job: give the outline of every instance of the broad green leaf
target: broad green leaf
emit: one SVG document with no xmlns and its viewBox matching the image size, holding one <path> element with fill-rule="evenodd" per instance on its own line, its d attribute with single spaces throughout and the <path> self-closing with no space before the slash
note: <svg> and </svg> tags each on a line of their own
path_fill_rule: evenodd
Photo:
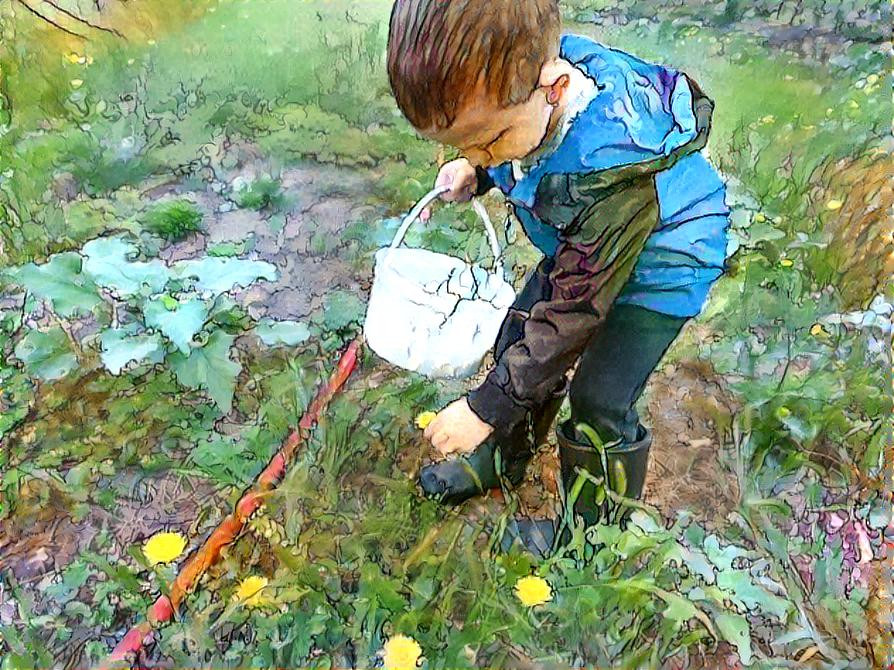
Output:
<svg viewBox="0 0 894 670">
<path fill-rule="evenodd" d="M 279 345 L 294 346 L 307 340 L 310 336 L 310 330 L 306 324 L 295 321 L 277 321 L 270 319 L 263 319 L 255 326 L 255 332 L 264 344 L 268 346 L 275 346 Z"/>
<path fill-rule="evenodd" d="M 65 568 L 62 574 L 62 580 L 48 586 L 45 593 L 55 601 L 64 604 L 71 600 L 77 595 L 78 591 L 87 581 L 91 573 L 90 568 L 86 561 L 77 559 Z"/>
<path fill-rule="evenodd" d="M 747 569 L 728 569 L 717 571 L 717 586 L 730 594 L 733 601 L 751 611 L 757 611 L 764 615 L 773 615 L 780 619 L 784 619 L 792 606 L 790 602 L 779 596 L 773 594 L 764 588 L 755 583 Z"/>
<path fill-rule="evenodd" d="M 716 585 L 729 594 L 734 602 L 743 609 L 756 610 L 766 615 L 773 615 L 781 619 L 785 617 L 792 605 L 786 600 L 772 593 L 755 582 L 747 568 L 733 567 L 734 560 L 749 557 L 749 551 L 731 544 L 721 548 L 716 535 L 710 535 L 705 539 L 703 547 L 708 558 L 717 567 L 716 578 Z"/>
<path fill-rule="evenodd" d="M 753 222 L 744 232 L 744 245 L 753 248 L 757 247 L 762 242 L 778 240 L 785 238 L 785 233 L 778 228 L 767 222 Z"/>
<path fill-rule="evenodd" d="M 720 614 L 715 619 L 718 630 L 725 640 L 729 642 L 735 646 L 741 661 L 744 665 L 750 665 L 752 658 L 752 652 L 750 634 L 750 626 L 747 619 L 743 616 L 736 614 Z"/>
<path fill-rule="evenodd" d="M 721 548 L 718 536 L 712 534 L 706 537 L 703 544 L 703 548 L 708 558 L 715 566 L 721 570 L 731 569 L 734 560 L 738 558 L 743 558 L 748 556 L 747 550 L 732 544 Z"/>
<path fill-rule="evenodd" d="M 694 604 L 684 597 L 670 592 L 664 592 L 661 597 L 667 605 L 664 612 L 664 617 L 679 623 L 684 623 L 689 620 L 698 616 L 699 612 Z"/>
<path fill-rule="evenodd" d="M 182 303 L 176 301 L 170 302 L 163 299 L 148 299 L 144 304 L 145 323 L 149 327 L 158 329 L 184 354 L 188 355 L 190 350 L 190 344 L 193 338 L 202 328 L 208 315 L 208 308 L 204 300 L 196 298 L 190 299 Z"/>
<path fill-rule="evenodd" d="M 354 293 L 339 290 L 331 292 L 325 297 L 322 318 L 324 327 L 330 331 L 336 331 L 346 327 L 351 324 L 362 320 L 365 310 L 364 302 Z"/>
<path fill-rule="evenodd" d="M 58 326 L 46 331 L 31 330 L 24 336 L 16 346 L 14 350 L 15 355 L 24 363 L 28 372 L 44 380 L 55 380 L 64 377 L 77 366 L 77 358 L 71 350 L 67 336 Z"/>
<path fill-rule="evenodd" d="M 137 293 L 145 286 L 149 288 L 151 292 L 156 293 L 162 291 L 169 278 L 169 272 L 165 264 L 158 260 L 146 262 L 128 260 L 139 252 L 136 246 L 120 237 L 95 238 L 84 245 L 82 252 L 87 257 L 83 265 L 84 271 L 90 274 L 97 283 L 125 296 Z"/>
<path fill-rule="evenodd" d="M 106 329 L 101 335 L 101 358 L 106 368 L 114 375 L 118 375 L 130 362 L 140 362 L 148 359 L 154 362 L 158 362 L 164 357 L 164 347 L 161 337 L 156 334 L 133 334 L 133 328 Z"/>
<path fill-rule="evenodd" d="M 663 532 L 664 528 L 650 515 L 640 510 L 636 509 L 631 512 L 629 519 L 630 524 L 639 528 L 647 533 Z"/>
<path fill-rule="evenodd" d="M 622 559 L 628 559 L 656 546 L 658 542 L 655 538 L 649 535 L 642 535 L 629 531 L 624 531 L 613 548 Z"/>
<path fill-rule="evenodd" d="M 169 360 L 179 382 L 189 388 L 206 390 L 211 398 L 224 414 L 229 413 L 232 405 L 236 379 L 242 365 L 230 359 L 229 354 L 234 337 L 220 330 L 213 333 L 203 347 L 192 349 L 188 356 L 178 352 L 172 355 Z"/>
<path fill-rule="evenodd" d="M 797 628 L 796 630 L 790 631 L 783 634 L 773 640 L 773 645 L 778 645 L 780 646 L 789 644 L 793 642 L 805 639 L 812 639 L 812 633 L 808 629 L 802 628 Z"/>
<path fill-rule="evenodd" d="M 371 601 L 375 599 L 379 606 L 393 613 L 402 612 L 406 607 L 406 600 L 400 592 L 401 585 L 398 580 L 384 575 L 377 564 L 370 562 L 362 566 L 359 585 L 358 595 Z"/>
<path fill-rule="evenodd" d="M 681 547 L 681 565 L 684 566 L 691 572 L 698 575 L 709 585 L 714 583 L 716 574 L 715 569 L 710 563 L 702 552 L 697 550 L 686 547 Z"/>
<path fill-rule="evenodd" d="M 173 266 L 173 271 L 178 278 L 193 278 L 199 291 L 206 292 L 216 296 L 231 290 L 238 286 L 246 287 L 259 279 L 276 280 L 277 272 L 275 266 L 266 262 L 220 257 L 207 257 L 205 258 L 180 261 Z"/>
<path fill-rule="evenodd" d="M 58 315 L 66 317 L 79 313 L 88 313 L 95 307 L 102 302 L 96 286 L 90 277 L 82 273 L 82 259 L 79 254 L 71 252 L 51 256 L 47 263 L 40 265 L 30 263 L 7 273 L 13 280 L 35 295 L 52 303 L 53 309 Z"/>
<path fill-rule="evenodd" d="M 190 454 L 190 459 L 196 466 L 219 482 L 241 487 L 251 481 L 258 472 L 264 461 L 251 451 L 245 440 L 234 438 L 221 438 L 199 441 Z"/>
<path fill-rule="evenodd" d="M 55 380 L 63 377 L 76 366 L 76 358 L 68 347 L 68 342 L 64 334 L 57 328 L 53 328 L 48 331 L 31 331 L 26 334 L 14 349 L 14 353 L 25 365 L 25 369 L 31 375 L 46 380 Z"/>
</svg>

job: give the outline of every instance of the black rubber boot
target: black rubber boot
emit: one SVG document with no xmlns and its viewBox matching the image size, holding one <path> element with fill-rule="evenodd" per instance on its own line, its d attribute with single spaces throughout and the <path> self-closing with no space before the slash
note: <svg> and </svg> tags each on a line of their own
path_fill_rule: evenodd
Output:
<svg viewBox="0 0 894 670">
<path fill-rule="evenodd" d="M 641 496 L 644 487 L 651 444 L 651 433 L 640 423 L 637 428 L 637 441 L 608 444 L 605 450 L 605 458 L 609 469 L 608 482 L 612 491 L 627 498 L 637 499 Z M 563 484 L 567 498 L 573 494 L 581 470 L 585 470 L 593 477 L 599 479 L 604 477 L 603 461 L 599 450 L 591 445 L 584 435 L 578 433 L 569 421 L 558 426 L 557 432 Z M 573 505 L 574 517 L 581 517 L 586 525 L 593 525 L 602 519 L 607 508 L 606 499 L 598 499 L 597 487 L 591 480 L 584 480 Z"/>
<path fill-rule="evenodd" d="M 610 472 L 610 482 L 614 491 L 629 498 L 638 499 L 643 492 L 652 434 L 640 423 L 637 428 L 639 440 L 631 443 L 622 443 L 606 448 L 606 458 Z M 583 469 L 599 480 L 604 475 L 601 455 L 583 435 L 578 435 L 569 421 L 557 426 L 556 434 L 558 442 L 566 504 L 578 480 L 578 472 Z M 528 551 L 541 559 L 548 556 L 555 542 L 555 538 L 561 519 L 541 519 L 520 518 L 509 521 L 501 543 L 503 550 L 507 552 L 516 540 Z M 607 502 L 597 500 L 597 487 L 590 480 L 584 480 L 573 505 L 574 517 L 581 517 L 587 527 L 593 525 L 605 518 L 608 507 Z M 570 529 L 566 527 L 560 539 L 565 544 L 571 537 Z"/>
<path fill-rule="evenodd" d="M 524 424 L 516 428 L 506 439 L 489 439 L 470 454 L 456 457 L 430 464 L 422 468 L 418 477 L 419 485 L 426 496 L 450 506 L 458 505 L 475 496 L 482 495 L 491 489 L 500 487 L 501 481 L 513 487 L 519 485 L 524 479 L 527 466 L 536 450 L 545 440 L 554 419 L 560 407 L 565 394 L 557 394 L 537 413 L 530 427 Z M 500 472 L 497 471 L 496 455 L 498 444 L 500 449 Z"/>
<path fill-rule="evenodd" d="M 427 465 L 421 469 L 418 479 L 420 487 L 425 495 L 449 506 L 458 505 L 475 496 L 482 495 L 489 490 L 500 486 L 500 475 L 513 486 L 517 485 L 523 480 L 527 464 L 530 459 L 530 447 L 524 444 L 515 446 L 510 457 L 506 458 L 501 450 L 501 459 L 502 473 L 497 472 L 496 455 L 497 447 L 494 440 L 489 439 L 470 454 L 455 457 Z M 516 434 L 517 439 L 525 439 Z"/>
</svg>

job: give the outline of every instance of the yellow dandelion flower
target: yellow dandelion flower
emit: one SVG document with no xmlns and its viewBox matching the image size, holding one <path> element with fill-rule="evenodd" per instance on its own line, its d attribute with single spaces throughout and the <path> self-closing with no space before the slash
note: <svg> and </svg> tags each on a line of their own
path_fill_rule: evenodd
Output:
<svg viewBox="0 0 894 670">
<path fill-rule="evenodd" d="M 169 532 L 161 532 L 154 535 L 145 542 L 143 546 L 143 553 L 152 565 L 167 563 L 172 562 L 182 554 L 186 546 L 186 538 L 179 533 Z"/>
<path fill-rule="evenodd" d="M 515 592 L 522 604 L 528 607 L 532 607 L 546 603 L 552 600 L 552 591 L 548 582 L 544 579 L 538 576 L 531 575 L 519 579 L 515 586 Z"/>
<path fill-rule="evenodd" d="M 127 64 L 129 65 L 133 65 L 135 63 L 135 59 L 133 58 L 131 58 L 127 60 Z"/>
<path fill-rule="evenodd" d="M 780 260 L 780 265 L 783 267 L 792 267 L 794 263 L 791 259 L 790 259 L 785 258 Z"/>
<path fill-rule="evenodd" d="M 775 122 L 777 118 L 773 115 L 766 115 L 759 120 L 763 124 L 771 124 Z"/>
<path fill-rule="evenodd" d="M 869 75 L 866 79 L 867 83 L 870 85 L 874 85 L 879 80 L 879 76 L 878 75 L 873 73 Z"/>
<path fill-rule="evenodd" d="M 78 54 L 74 52 L 71 52 L 65 55 L 65 59 L 69 62 L 73 64 L 77 64 L 82 57 Z"/>
<path fill-rule="evenodd" d="M 398 634 L 388 639 L 384 644 L 383 653 L 384 666 L 385 670 L 412 670 L 418 666 L 418 662 L 422 652 L 421 647 L 414 639 L 404 635 Z"/>
<path fill-rule="evenodd" d="M 826 209 L 833 211 L 840 209 L 843 205 L 843 201 L 836 199 L 831 199 L 826 204 Z"/>
<path fill-rule="evenodd" d="M 268 579 L 261 576 L 249 576 L 241 582 L 233 598 L 236 601 L 240 601 L 247 606 L 252 607 L 261 606 L 269 603 L 269 599 L 265 598 L 261 591 L 268 586 Z"/>
<path fill-rule="evenodd" d="M 147 44 L 151 46 L 156 44 L 157 43 L 156 40 L 152 39 L 147 40 Z"/>
<path fill-rule="evenodd" d="M 815 323 L 811 328 L 809 332 L 812 336 L 816 337 L 823 336 L 827 336 L 828 334 L 826 330 L 824 329 L 823 325 L 819 323 Z"/>
<path fill-rule="evenodd" d="M 416 417 L 415 422 L 416 426 L 423 431 L 433 421 L 436 416 L 436 413 L 431 411 L 426 411 L 421 413 Z"/>
<path fill-rule="evenodd" d="M 79 88 L 83 85 L 84 81 L 81 79 L 73 79 L 70 81 L 70 85 L 75 89 Z"/>
<path fill-rule="evenodd" d="M 765 222 L 767 221 L 767 217 L 762 213 L 757 213 L 754 217 L 754 221 L 760 223 Z"/>
</svg>

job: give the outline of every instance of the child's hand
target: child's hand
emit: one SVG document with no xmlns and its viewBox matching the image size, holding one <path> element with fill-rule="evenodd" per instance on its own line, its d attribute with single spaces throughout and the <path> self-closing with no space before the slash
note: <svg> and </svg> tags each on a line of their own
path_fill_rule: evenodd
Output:
<svg viewBox="0 0 894 670">
<path fill-rule="evenodd" d="M 474 166 L 464 157 L 442 164 L 434 186 L 450 185 L 450 190 L 441 195 L 441 199 L 448 202 L 465 202 L 471 199 L 477 187 L 477 176 Z M 430 217 L 430 208 L 426 207 L 419 217 L 426 222 Z"/>
<path fill-rule="evenodd" d="M 424 431 L 424 435 L 441 454 L 445 456 L 455 452 L 463 454 L 471 452 L 483 442 L 493 431 L 493 427 L 483 421 L 473 412 L 465 398 L 461 398 L 441 410 Z"/>
</svg>

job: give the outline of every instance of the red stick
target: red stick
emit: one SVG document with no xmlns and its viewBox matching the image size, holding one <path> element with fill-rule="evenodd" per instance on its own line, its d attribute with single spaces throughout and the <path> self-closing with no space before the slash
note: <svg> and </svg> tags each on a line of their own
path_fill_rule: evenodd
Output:
<svg viewBox="0 0 894 670">
<path fill-rule="evenodd" d="M 359 338 L 351 343 L 342 355 L 336 369 L 328 381 L 317 393 L 299 422 L 299 427 L 290 434 L 251 487 L 246 492 L 238 502 L 233 513 L 228 515 L 184 564 L 169 589 L 169 595 L 161 595 L 149 609 L 146 621 L 136 625 L 125 635 L 100 668 L 105 669 L 125 663 L 130 668 L 139 652 L 151 637 L 153 627 L 162 625 L 170 621 L 184 599 L 195 587 L 206 570 L 218 560 L 222 549 L 237 538 L 249 518 L 261 505 L 265 496 L 282 481 L 288 465 L 298 448 L 306 441 L 310 430 L 332 398 L 342 387 L 356 367 L 360 346 Z"/>
</svg>

